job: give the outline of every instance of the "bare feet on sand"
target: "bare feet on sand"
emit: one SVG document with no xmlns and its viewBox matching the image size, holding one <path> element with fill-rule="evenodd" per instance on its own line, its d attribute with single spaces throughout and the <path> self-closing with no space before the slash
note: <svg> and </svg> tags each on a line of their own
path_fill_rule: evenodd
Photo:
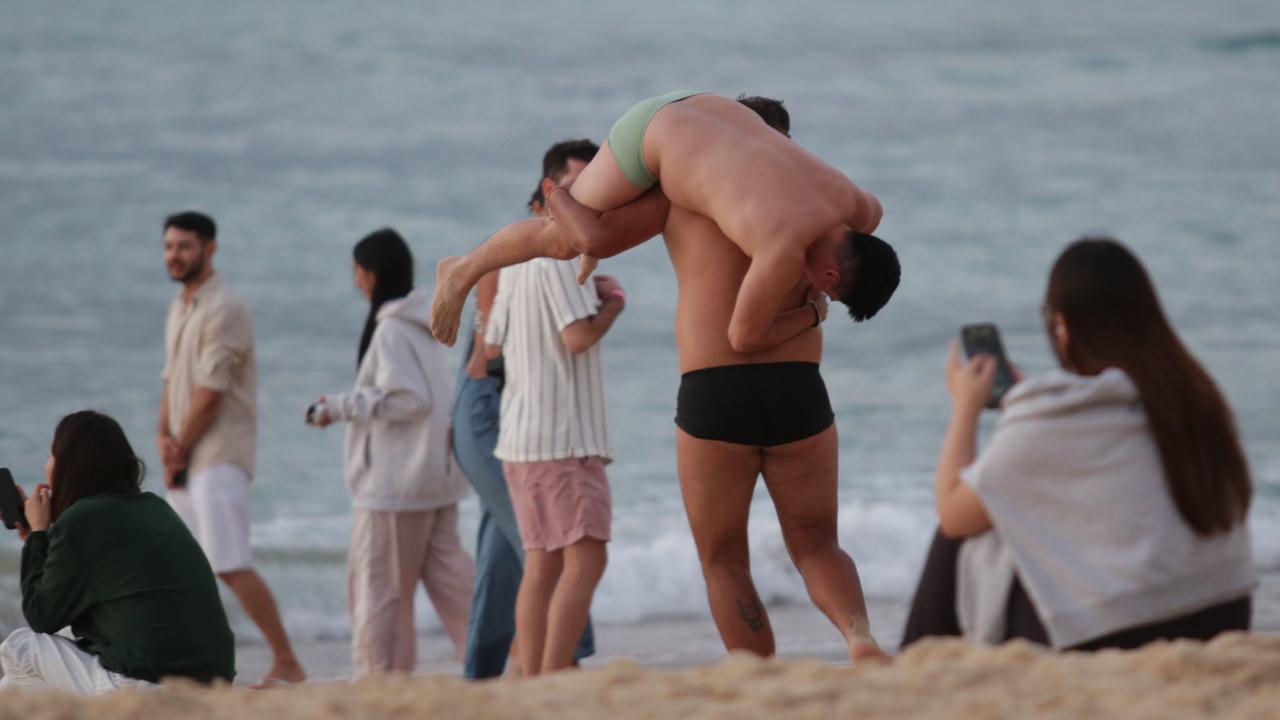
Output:
<svg viewBox="0 0 1280 720">
<path fill-rule="evenodd" d="M 461 288 L 453 276 L 452 270 L 461 259 L 457 257 L 447 257 L 439 261 L 437 268 L 437 280 L 430 312 L 430 325 L 433 336 L 440 342 L 447 346 L 452 346 L 455 342 L 462 312 L 470 288 Z"/>
<path fill-rule="evenodd" d="M 277 687 L 285 687 L 303 682 L 307 679 L 305 672 L 299 663 L 295 661 L 287 663 L 275 662 L 269 672 L 251 689 L 267 689 Z"/>
<path fill-rule="evenodd" d="M 869 662 L 884 664 L 889 664 L 893 663 L 893 658 L 882 650 L 874 639 L 869 637 L 856 637 L 849 641 L 850 660 L 854 664 Z"/>
</svg>

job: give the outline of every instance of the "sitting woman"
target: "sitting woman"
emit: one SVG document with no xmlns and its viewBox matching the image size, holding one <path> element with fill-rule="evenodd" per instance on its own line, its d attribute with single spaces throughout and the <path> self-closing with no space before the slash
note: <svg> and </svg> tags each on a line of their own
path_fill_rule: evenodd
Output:
<svg viewBox="0 0 1280 720">
<path fill-rule="evenodd" d="M 196 540 L 165 500 L 140 489 L 144 469 L 119 425 L 111 418 L 89 410 L 65 416 L 56 428 L 45 473 L 48 485 L 40 484 L 25 502 L 26 527 L 18 526 L 24 544 L 21 562 L 22 610 L 30 629 L 18 629 L 0 647 L 1 687 L 57 690 L 87 695 L 106 693 L 120 687 L 158 682 L 163 677 L 184 677 L 206 682 L 234 677 L 234 641 L 210 566 Z M 75 640 L 55 633 L 70 625 Z"/>
<path fill-rule="evenodd" d="M 1020 382 L 1006 394 L 994 435 L 975 461 L 978 418 L 994 381 L 995 359 L 981 356 L 962 366 L 954 346 L 946 375 L 954 409 L 937 468 L 936 500 L 940 523 L 904 633 L 903 646 L 927 635 L 960 635 L 992 644 L 1017 637 L 1063 649 L 1133 648 L 1157 639 L 1208 639 L 1221 632 L 1248 629 L 1256 574 L 1246 521 L 1252 483 L 1229 409 L 1213 381 L 1176 336 L 1138 259 L 1111 239 L 1085 239 L 1068 246 L 1052 268 L 1044 308 L 1048 336 L 1063 369 Z"/>
</svg>

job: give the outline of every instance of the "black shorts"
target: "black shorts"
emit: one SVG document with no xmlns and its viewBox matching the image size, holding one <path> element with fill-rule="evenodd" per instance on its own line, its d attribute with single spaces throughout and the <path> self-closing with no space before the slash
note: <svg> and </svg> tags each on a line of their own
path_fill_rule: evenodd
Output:
<svg viewBox="0 0 1280 720">
<path fill-rule="evenodd" d="M 682 375 L 677 402 L 676 425 L 693 437 L 761 447 L 775 446 L 808 438 L 826 430 L 835 420 L 818 364 L 804 361 L 721 366 L 696 370 Z"/>
</svg>

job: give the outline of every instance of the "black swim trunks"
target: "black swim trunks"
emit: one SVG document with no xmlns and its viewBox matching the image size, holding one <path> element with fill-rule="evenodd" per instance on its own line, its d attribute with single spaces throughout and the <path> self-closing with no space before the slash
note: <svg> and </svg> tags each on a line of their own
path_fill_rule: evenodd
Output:
<svg viewBox="0 0 1280 720">
<path fill-rule="evenodd" d="M 804 439 L 822 432 L 834 422 L 834 416 L 818 364 L 802 362 L 783 362 L 721 366 L 697 370 L 683 374 L 678 394 L 676 425 L 696 438 L 763 447 L 779 445 Z"/>
</svg>

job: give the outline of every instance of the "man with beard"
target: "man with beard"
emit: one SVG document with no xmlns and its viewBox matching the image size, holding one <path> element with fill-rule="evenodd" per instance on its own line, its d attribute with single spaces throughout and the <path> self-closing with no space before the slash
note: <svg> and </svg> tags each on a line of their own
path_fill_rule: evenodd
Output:
<svg viewBox="0 0 1280 720">
<path fill-rule="evenodd" d="M 169 216 L 164 223 L 164 258 L 171 279 L 183 285 L 166 318 L 164 383 L 156 441 L 163 464 L 169 502 L 191 530 L 205 552 L 215 573 L 233 592 L 272 648 L 273 664 L 261 685 L 300 682 L 306 678 L 283 627 L 273 594 L 252 565 L 249 535 L 249 498 L 256 446 L 256 376 L 251 319 L 247 305 L 214 270 L 212 260 L 217 248 L 215 222 L 203 213 L 188 211 Z"/>
</svg>

